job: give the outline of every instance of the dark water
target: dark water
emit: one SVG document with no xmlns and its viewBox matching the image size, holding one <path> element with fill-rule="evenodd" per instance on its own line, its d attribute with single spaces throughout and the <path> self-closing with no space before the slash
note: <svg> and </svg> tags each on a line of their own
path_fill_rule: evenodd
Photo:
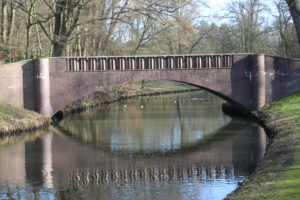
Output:
<svg viewBox="0 0 300 200">
<path fill-rule="evenodd" d="M 222 100 L 208 93 L 200 91 L 195 92 L 131 99 L 115 103 L 104 107 L 76 115 L 61 122 L 49 130 L 21 136 L 5 138 L 0 141 L 0 199 L 170 199 L 221 199 L 238 187 L 239 183 L 243 182 L 251 172 L 260 158 L 264 155 L 267 139 L 262 128 L 249 122 L 240 120 L 234 120 L 224 115 L 221 110 Z"/>
</svg>

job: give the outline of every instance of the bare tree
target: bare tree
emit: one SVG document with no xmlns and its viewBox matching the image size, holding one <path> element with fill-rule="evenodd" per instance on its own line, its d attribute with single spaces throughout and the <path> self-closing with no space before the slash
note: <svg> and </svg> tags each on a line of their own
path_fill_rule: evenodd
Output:
<svg viewBox="0 0 300 200">
<path fill-rule="evenodd" d="M 298 39 L 298 43 L 300 47 L 300 1 L 298 0 L 286 0 L 287 3 L 289 7 L 290 11 L 291 14 L 293 19 L 297 34 Z"/>
<path fill-rule="evenodd" d="M 2 0 L 1 5 L 1 13 L 2 11 L 1 19 L 1 36 L 4 41 L 8 41 L 11 39 L 14 29 L 15 25 L 15 21 L 16 11 L 13 1 L 14 0 Z"/>
<path fill-rule="evenodd" d="M 283 56 L 290 57 L 295 57 L 297 52 L 298 47 L 295 46 L 295 42 L 293 41 L 297 40 L 296 35 L 297 37 L 296 31 L 293 24 L 292 17 L 289 11 L 289 8 L 287 4 L 284 0 L 278 0 L 274 2 L 277 12 L 274 16 L 275 17 L 274 26 L 274 31 L 278 33 L 279 35 L 278 54 Z"/>
<path fill-rule="evenodd" d="M 257 51 L 260 51 L 260 47 L 261 43 L 260 39 L 262 35 L 267 33 L 271 30 L 263 26 L 265 22 L 262 16 L 262 12 L 265 10 L 265 6 L 258 0 L 243 0 L 245 1 L 237 0 L 233 0 L 228 6 L 227 10 L 228 12 L 227 16 L 231 21 L 233 25 L 231 28 L 232 35 L 235 35 L 235 37 L 238 41 L 237 45 L 239 50 L 243 52 L 250 53 Z"/>
</svg>

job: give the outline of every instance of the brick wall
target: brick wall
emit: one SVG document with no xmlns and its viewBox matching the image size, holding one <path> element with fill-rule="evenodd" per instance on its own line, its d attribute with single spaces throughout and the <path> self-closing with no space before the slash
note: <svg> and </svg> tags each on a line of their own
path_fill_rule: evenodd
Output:
<svg viewBox="0 0 300 200">
<path fill-rule="evenodd" d="M 61 58 L 57 58 L 49 59 L 49 76 L 47 85 L 40 81 L 45 81 L 42 68 L 40 63 L 47 63 L 40 60 L 24 61 L 0 66 L 0 100 L 11 104 L 18 107 L 24 107 L 28 109 L 42 112 L 40 108 L 51 108 L 53 114 L 66 105 L 83 96 L 105 87 L 126 82 L 142 80 L 171 80 L 184 82 L 200 86 L 215 93 L 220 96 L 228 100 L 234 101 L 250 109 L 254 109 L 255 101 L 262 100 L 268 103 L 288 96 L 300 91 L 300 60 L 294 60 L 268 56 L 264 56 L 264 71 L 259 73 L 264 75 L 264 85 L 258 81 L 256 55 L 234 55 L 232 60 L 234 64 L 230 67 L 202 68 L 196 69 L 192 68 L 172 69 L 134 70 L 95 70 L 97 71 L 86 70 L 70 71 L 67 63 L 69 59 Z M 265 98 L 261 99 L 255 94 L 265 94 Z M 45 93 L 45 87 L 48 87 L 48 93 Z M 44 106 L 45 101 L 48 105 Z"/>
</svg>

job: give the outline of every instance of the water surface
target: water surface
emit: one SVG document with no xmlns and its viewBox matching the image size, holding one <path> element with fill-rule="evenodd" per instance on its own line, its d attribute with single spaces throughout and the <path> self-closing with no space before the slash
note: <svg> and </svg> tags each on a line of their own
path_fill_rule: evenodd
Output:
<svg viewBox="0 0 300 200">
<path fill-rule="evenodd" d="M 196 92 L 137 98 L 118 102 L 73 116 L 60 122 L 57 126 L 53 126 L 50 130 L 24 136 L 7 138 L 0 141 L 0 199 L 221 199 L 234 190 L 249 176 L 258 161 L 264 154 L 267 141 L 265 134 L 262 128 L 247 121 L 237 120 L 224 115 L 221 110 L 222 100 L 207 92 L 200 91 Z"/>
</svg>

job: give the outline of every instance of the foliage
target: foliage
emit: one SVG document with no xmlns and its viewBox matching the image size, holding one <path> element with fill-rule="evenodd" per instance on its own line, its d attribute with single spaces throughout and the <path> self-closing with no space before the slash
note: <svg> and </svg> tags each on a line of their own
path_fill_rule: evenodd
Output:
<svg viewBox="0 0 300 200">
<path fill-rule="evenodd" d="M 263 0 L 232 0 L 224 9 L 223 15 L 219 16 L 220 21 L 226 19 L 225 23 L 216 23 L 216 19 L 204 15 L 202 11 L 210 4 L 204 0 L 109 0 L 104 1 L 88 0 L 30 0 L 26 1 L 20 0 L 0 0 L 2 10 L 0 28 L 0 37 L 5 38 L 4 42 L 14 47 L 17 55 L 9 56 L 2 53 L 2 57 L 23 58 L 57 56 L 89 56 L 112 55 L 139 55 L 200 54 L 223 53 L 262 53 L 290 57 L 299 57 L 300 53 L 299 48 L 295 42 L 297 35 L 287 3 L 283 0 L 274 0 L 273 4 L 277 8 L 271 12 Z M 16 60 L 9 58 L 10 62 Z"/>
</svg>

